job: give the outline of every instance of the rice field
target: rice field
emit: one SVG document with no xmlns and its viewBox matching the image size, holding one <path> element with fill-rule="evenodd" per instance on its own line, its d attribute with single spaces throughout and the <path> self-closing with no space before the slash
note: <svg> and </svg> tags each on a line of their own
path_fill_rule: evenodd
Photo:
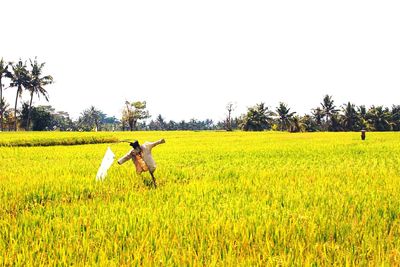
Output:
<svg viewBox="0 0 400 267">
<path fill-rule="evenodd" d="M 296 134 L 272 132 L 251 133 L 245 132 L 123 132 L 110 134 L 86 133 L 84 138 L 101 142 L 105 138 L 111 142 L 124 139 L 137 139 L 141 142 L 165 138 L 166 144 L 155 147 L 152 152 L 158 167 L 155 173 L 158 183 L 158 189 L 152 189 L 149 173 L 137 175 L 131 162 L 112 165 L 104 182 L 95 181 L 95 175 L 108 145 L 119 159 L 130 149 L 126 143 L 106 143 L 65 146 L 62 140 L 68 140 L 69 145 L 82 138 L 81 133 L 0 133 L 0 266 L 50 265 L 67 266 L 73 265 L 128 266 L 136 265 L 155 266 L 198 265 L 207 266 L 238 266 L 381 265 L 400 265 L 400 133 L 367 133 L 367 140 L 361 142 L 359 133 L 306 133 Z M 36 140 L 33 146 L 22 146 L 30 140 Z"/>
</svg>

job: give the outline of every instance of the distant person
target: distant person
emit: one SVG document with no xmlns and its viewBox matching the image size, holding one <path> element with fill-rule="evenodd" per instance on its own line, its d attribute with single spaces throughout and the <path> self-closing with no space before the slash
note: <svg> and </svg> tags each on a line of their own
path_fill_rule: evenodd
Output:
<svg viewBox="0 0 400 267">
<path fill-rule="evenodd" d="M 149 171 L 150 175 L 151 175 L 154 186 L 157 187 L 156 180 L 154 176 L 154 173 L 156 169 L 156 164 L 152 156 L 151 151 L 157 145 L 165 143 L 165 139 L 161 139 L 155 142 L 146 142 L 141 146 L 138 141 L 131 142 L 132 149 L 124 156 L 118 160 L 118 164 L 122 164 L 131 159 L 135 165 L 136 171 L 139 175 L 143 172 Z"/>
</svg>

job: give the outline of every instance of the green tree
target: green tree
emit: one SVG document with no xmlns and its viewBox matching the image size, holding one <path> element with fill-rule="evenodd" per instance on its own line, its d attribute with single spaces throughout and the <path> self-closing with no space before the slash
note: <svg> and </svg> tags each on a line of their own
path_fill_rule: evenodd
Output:
<svg viewBox="0 0 400 267">
<path fill-rule="evenodd" d="M 26 125 L 28 117 L 29 111 L 29 104 L 27 102 L 23 102 L 22 105 L 21 109 L 19 113 L 19 118 L 20 126 L 25 125 Z"/>
<path fill-rule="evenodd" d="M 45 63 L 38 63 L 36 57 L 34 61 L 30 60 L 31 70 L 29 74 L 29 85 L 27 89 L 29 91 L 30 95 L 29 110 L 26 127 L 26 130 L 29 130 L 30 126 L 30 122 L 32 106 L 32 102 L 34 94 L 37 94 L 40 99 L 41 94 L 48 102 L 48 93 L 44 87 L 45 86 L 50 84 L 53 83 L 53 77 L 49 75 L 43 76 L 43 74 L 42 74 Z"/>
<path fill-rule="evenodd" d="M 367 110 L 365 106 L 366 105 L 361 105 L 357 108 L 358 116 L 359 116 L 360 126 L 362 129 L 366 129 L 370 130 L 370 128 L 367 117 Z"/>
<path fill-rule="evenodd" d="M 1 125 L 0 131 L 2 131 L 5 129 L 3 128 L 5 117 L 3 115 L 6 113 L 9 106 L 9 105 L 4 98 L 1 98 L 0 101 L 0 109 L 1 115 L 0 119 Z"/>
<path fill-rule="evenodd" d="M 342 109 L 343 114 L 342 117 L 342 124 L 345 131 L 357 131 L 361 130 L 361 123 L 360 118 L 355 105 L 349 102 L 343 106 Z"/>
<path fill-rule="evenodd" d="M 53 127 L 55 127 L 61 131 L 69 131 L 76 130 L 76 128 L 68 113 L 63 111 L 52 112 L 53 122 Z"/>
<path fill-rule="evenodd" d="M 136 130 L 138 121 L 141 120 L 146 119 L 150 117 L 149 113 L 146 109 L 146 101 L 142 101 L 130 102 L 126 101 L 125 104 L 125 108 L 123 109 L 122 118 L 122 122 L 128 124 L 130 131 Z"/>
<path fill-rule="evenodd" d="M 34 131 L 55 130 L 56 127 L 53 112 L 54 114 L 54 109 L 50 106 L 37 106 L 39 107 L 34 107 L 31 113 L 32 119 L 32 130 Z M 31 110 L 29 107 L 28 105 L 29 110 Z"/>
<path fill-rule="evenodd" d="M 167 123 L 167 130 L 178 130 L 178 125 L 175 121 L 171 120 Z"/>
<path fill-rule="evenodd" d="M 3 119 L 4 121 L 3 114 L 3 110 L 5 106 L 5 101 L 3 98 L 3 80 L 1 79 L 8 77 L 6 78 L 10 78 L 11 77 L 11 73 L 8 70 L 8 65 L 4 62 L 3 58 L 1 58 L 0 63 L 0 106 L 1 104 L 0 113 L 0 131 L 3 131 Z"/>
<path fill-rule="evenodd" d="M 368 110 L 367 115 L 367 119 L 370 124 L 371 125 L 373 130 L 378 131 L 388 131 L 392 130 L 392 127 L 390 122 L 391 118 L 391 115 L 389 109 L 382 106 L 373 106 Z"/>
<path fill-rule="evenodd" d="M 330 120 L 330 124 L 328 126 L 328 131 L 342 131 L 344 130 L 342 126 L 341 120 L 342 118 L 340 114 L 338 113 L 333 113 Z"/>
<path fill-rule="evenodd" d="M 391 111 L 391 123 L 394 131 L 400 131 L 400 105 L 393 105 Z"/>
<path fill-rule="evenodd" d="M 104 119 L 105 115 L 104 113 L 97 109 L 93 106 L 92 106 L 87 109 L 84 110 L 78 120 L 78 124 L 83 130 L 88 131 L 94 130 L 96 131 L 100 131 L 101 123 L 102 119 Z"/>
<path fill-rule="evenodd" d="M 320 123 L 319 126 L 315 118 L 315 116 L 307 115 L 306 115 L 302 118 L 302 120 L 304 131 L 309 132 L 314 132 L 319 130 L 320 128 Z"/>
<path fill-rule="evenodd" d="M 18 63 L 14 64 L 11 63 L 12 71 L 10 76 L 11 80 L 10 87 L 16 87 L 17 89 L 15 102 L 14 113 L 14 120 L 15 118 L 14 127 L 15 132 L 17 129 L 17 108 L 18 98 L 21 97 L 23 88 L 24 89 L 29 88 L 29 76 L 28 72 L 26 68 L 26 64 L 21 61 L 23 60 L 19 60 Z"/>
<path fill-rule="evenodd" d="M 278 118 L 279 126 L 281 131 L 288 130 L 290 130 L 291 125 L 293 118 L 293 117 L 296 112 L 290 112 L 290 109 L 285 103 L 281 102 L 280 102 L 278 108 L 277 106 L 276 111 Z"/>
<path fill-rule="evenodd" d="M 338 111 L 335 106 L 332 97 L 333 96 L 325 95 L 321 104 L 323 113 L 325 120 L 325 130 L 329 130 L 330 127 L 332 123 L 332 118 Z"/>
<path fill-rule="evenodd" d="M 261 131 L 266 130 L 271 128 L 272 116 L 275 114 L 269 110 L 268 111 L 268 107 L 266 107 L 264 103 L 259 103 L 261 104 L 257 104 L 253 107 L 248 108 L 248 109 L 247 113 L 243 116 L 242 120 L 241 127 L 244 131 Z"/>
<path fill-rule="evenodd" d="M 296 115 L 297 116 L 293 116 L 290 121 L 290 126 L 289 131 L 292 132 L 303 132 L 305 128 L 304 118 L 301 117 Z"/>
<path fill-rule="evenodd" d="M 156 122 L 155 120 L 157 130 L 165 130 L 167 127 L 167 125 L 164 118 L 160 115 L 162 114 L 159 114 L 156 119 Z"/>
<path fill-rule="evenodd" d="M 115 116 L 109 117 L 105 116 L 101 121 L 102 126 L 102 130 L 113 131 L 118 130 L 120 126 L 120 122 Z"/>
<path fill-rule="evenodd" d="M 322 123 L 324 116 L 324 111 L 319 107 L 316 108 L 312 110 L 312 115 L 318 129 L 319 131 L 322 127 Z"/>
</svg>

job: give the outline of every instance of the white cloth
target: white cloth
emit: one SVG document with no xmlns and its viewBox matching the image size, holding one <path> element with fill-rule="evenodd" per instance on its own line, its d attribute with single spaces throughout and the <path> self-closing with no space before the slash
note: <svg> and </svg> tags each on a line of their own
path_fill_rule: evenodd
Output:
<svg viewBox="0 0 400 267">
<path fill-rule="evenodd" d="M 102 161 L 97 173 L 96 178 L 96 180 L 104 180 L 107 174 L 108 169 L 110 168 L 114 160 L 115 156 L 113 152 L 111 151 L 110 147 L 108 147 Z"/>
</svg>

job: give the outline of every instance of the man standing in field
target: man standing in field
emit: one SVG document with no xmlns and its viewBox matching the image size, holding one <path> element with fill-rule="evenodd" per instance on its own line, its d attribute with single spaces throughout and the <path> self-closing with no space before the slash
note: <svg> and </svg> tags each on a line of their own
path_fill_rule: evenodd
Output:
<svg viewBox="0 0 400 267">
<path fill-rule="evenodd" d="M 124 156 L 118 160 L 118 164 L 123 164 L 131 158 L 135 166 L 137 174 L 140 174 L 143 172 L 149 171 L 152 178 L 153 183 L 155 187 L 157 187 L 156 180 L 154 176 L 154 173 L 156 169 L 156 164 L 152 156 L 151 151 L 157 145 L 165 143 L 165 139 L 161 139 L 155 142 L 146 142 L 141 146 L 138 141 L 131 142 L 132 149 Z"/>
</svg>

